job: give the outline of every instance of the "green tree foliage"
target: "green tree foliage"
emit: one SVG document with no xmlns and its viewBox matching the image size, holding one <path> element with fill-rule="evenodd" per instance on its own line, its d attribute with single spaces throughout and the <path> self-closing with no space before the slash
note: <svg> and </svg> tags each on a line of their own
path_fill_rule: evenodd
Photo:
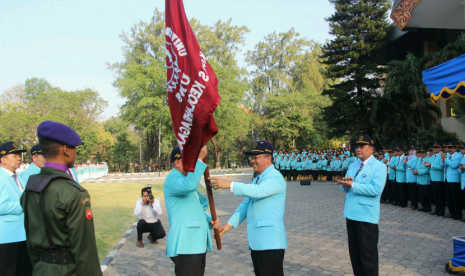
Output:
<svg viewBox="0 0 465 276">
<path fill-rule="evenodd" d="M 134 125 L 137 130 L 143 133 L 151 162 L 158 154 L 158 145 L 159 125 L 161 119 L 161 134 L 162 140 L 168 140 L 173 148 L 176 144 L 169 111 L 166 99 L 165 39 L 164 26 L 164 14 L 156 10 L 150 23 L 141 22 L 132 28 L 130 34 L 123 33 L 121 37 L 126 46 L 123 48 L 125 60 L 108 66 L 115 73 L 116 77 L 114 84 L 119 90 L 121 96 L 127 100 L 121 109 L 122 118 Z M 199 43 L 216 74 L 219 81 L 219 93 L 222 98 L 221 104 L 214 114 L 221 133 L 213 139 L 216 164 L 220 163 L 221 155 L 235 139 L 240 129 L 237 124 L 240 117 L 239 101 L 243 99 L 244 91 L 248 89 L 245 77 L 245 71 L 237 66 L 236 55 L 240 45 L 244 44 L 244 36 L 249 30 L 244 27 L 231 26 L 231 20 L 226 22 L 218 21 L 213 27 L 202 25 L 197 20 L 191 19 L 191 25 L 196 33 Z"/>
<path fill-rule="evenodd" d="M 25 85 L 21 84 L 17 85 L 3 92 L 0 96 L 0 124 L 2 127 L 0 134 L 0 142 L 13 141 L 25 148 L 30 148 L 38 142 L 37 131 L 37 126 L 42 122 L 46 120 L 50 120 L 63 123 L 69 126 L 78 132 L 83 139 L 84 145 L 78 148 L 79 154 L 76 160 L 81 161 L 87 160 L 91 155 L 95 156 L 99 154 L 108 151 L 109 147 L 108 136 L 104 136 L 102 124 L 98 120 L 104 110 L 108 105 L 106 101 L 101 98 L 97 92 L 90 89 L 86 89 L 74 91 L 65 91 L 57 87 L 54 87 L 44 79 L 33 78 L 26 80 Z"/>
<path fill-rule="evenodd" d="M 432 103 L 431 99 L 426 87 L 423 83 L 422 76 L 422 71 L 425 66 L 421 58 L 417 58 L 412 54 L 408 54 L 405 60 L 399 61 L 391 61 L 388 66 L 388 72 L 384 89 L 385 93 L 380 101 L 379 113 L 378 117 L 384 119 L 380 125 L 380 133 L 383 133 L 386 138 L 391 141 L 395 139 L 403 141 L 408 141 L 408 144 L 414 144 L 410 140 L 415 139 L 415 134 L 420 130 L 424 131 L 431 129 L 441 115 L 440 109 Z"/>
<path fill-rule="evenodd" d="M 123 170 L 128 173 L 129 164 L 137 160 L 135 153 L 137 149 L 135 145 L 130 141 L 129 133 L 127 131 L 123 131 L 117 136 L 117 140 L 112 149 L 112 155 L 111 161 L 113 164 L 117 164 L 119 170 Z"/>
<path fill-rule="evenodd" d="M 267 36 L 255 46 L 254 50 L 247 53 L 247 62 L 253 69 L 251 73 L 252 78 L 250 82 L 251 88 L 248 92 L 245 102 L 247 106 L 260 117 L 261 122 L 258 129 L 259 136 L 264 139 L 268 139 L 278 148 L 285 149 L 299 147 L 318 146 L 324 139 L 324 124 L 320 115 L 322 109 L 330 104 L 328 98 L 320 95 L 327 84 L 327 79 L 320 73 L 324 66 L 318 62 L 321 51 L 321 45 L 302 37 L 292 29 L 284 33 L 273 33 Z"/>
<path fill-rule="evenodd" d="M 109 68 L 115 73 L 116 77 L 114 85 L 119 90 L 120 96 L 127 100 L 120 110 L 122 118 L 133 125 L 144 137 L 150 162 L 153 163 L 153 158 L 158 155 L 158 145 L 159 123 L 161 117 L 162 123 L 162 135 L 164 139 L 168 139 L 174 143 L 174 134 L 172 134 L 171 120 L 167 105 L 166 94 L 165 44 L 164 23 L 164 14 L 155 9 L 154 15 L 149 23 L 141 22 L 132 27 L 129 34 L 124 33 L 120 36 L 125 45 L 123 49 L 124 61 L 109 65 Z"/>
<path fill-rule="evenodd" d="M 322 58 L 324 63 L 328 65 L 326 77 L 341 81 L 324 90 L 324 94 L 329 95 L 332 101 L 332 105 L 325 109 L 325 118 L 331 128 L 334 135 L 342 136 L 347 130 L 355 134 L 362 132 L 372 135 L 376 133 L 378 121 L 376 117 L 376 101 L 381 97 L 381 82 L 384 71 L 376 62 L 372 54 L 381 48 L 389 25 L 387 15 L 392 1 L 384 0 L 330 0 L 335 6 L 335 13 L 326 19 L 330 26 L 330 33 L 336 37 L 324 45 Z"/>
</svg>

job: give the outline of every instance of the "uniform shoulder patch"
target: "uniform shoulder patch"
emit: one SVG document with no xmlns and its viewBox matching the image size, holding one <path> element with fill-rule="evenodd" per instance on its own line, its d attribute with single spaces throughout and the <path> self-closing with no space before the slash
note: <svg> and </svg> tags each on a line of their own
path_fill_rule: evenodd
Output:
<svg viewBox="0 0 465 276">
<path fill-rule="evenodd" d="M 88 220 L 92 220 L 93 216 L 92 210 L 91 207 L 86 207 L 85 210 L 85 215 L 87 219 Z"/>
<path fill-rule="evenodd" d="M 88 202 L 90 202 L 90 198 L 88 197 L 86 198 L 80 202 L 82 203 L 80 204 L 84 205 Z"/>
</svg>

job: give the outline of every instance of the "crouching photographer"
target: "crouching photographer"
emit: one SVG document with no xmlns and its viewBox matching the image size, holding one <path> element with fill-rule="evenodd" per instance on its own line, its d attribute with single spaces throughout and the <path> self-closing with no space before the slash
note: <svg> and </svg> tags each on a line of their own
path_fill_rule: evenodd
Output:
<svg viewBox="0 0 465 276">
<path fill-rule="evenodd" d="M 157 240 L 165 237 L 166 235 L 165 231 L 159 219 L 158 220 L 158 215 L 162 215 L 162 211 L 159 200 L 154 198 L 151 192 L 151 185 L 141 190 L 141 194 L 142 198 L 138 200 L 135 207 L 134 214 L 140 218 L 137 224 L 137 238 L 136 247 L 144 247 L 142 239 L 142 234 L 147 232 L 151 233 L 147 237 L 152 244 L 158 244 Z"/>
</svg>

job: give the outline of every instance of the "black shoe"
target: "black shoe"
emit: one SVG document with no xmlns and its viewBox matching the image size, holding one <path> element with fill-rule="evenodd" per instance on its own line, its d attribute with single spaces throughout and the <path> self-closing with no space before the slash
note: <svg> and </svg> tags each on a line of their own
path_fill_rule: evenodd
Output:
<svg viewBox="0 0 465 276">
<path fill-rule="evenodd" d="M 431 212 L 431 209 L 426 209 L 422 211 L 425 212 L 429 212 L 427 213 Z"/>
<path fill-rule="evenodd" d="M 438 215 L 438 213 L 436 212 L 432 212 L 428 214 L 432 215 Z"/>
<path fill-rule="evenodd" d="M 424 208 L 421 208 L 417 210 L 420 211 L 424 212 L 425 211 Z"/>
<path fill-rule="evenodd" d="M 399 206 L 402 208 L 406 208 L 407 206 L 408 205 L 402 206 L 403 205 Z"/>
<path fill-rule="evenodd" d="M 440 217 L 445 215 L 445 213 L 441 212 L 443 213 L 437 213 L 437 216 L 441 216 Z"/>
<path fill-rule="evenodd" d="M 462 222 L 465 222 L 465 219 L 461 219 Z"/>
<path fill-rule="evenodd" d="M 395 206 L 399 206 L 401 204 L 397 203 L 392 204 Z"/>
<path fill-rule="evenodd" d="M 453 216 L 449 214 L 450 215 L 444 215 L 443 218 L 455 218 Z"/>
<path fill-rule="evenodd" d="M 460 217 L 454 217 L 453 220 L 461 220 L 462 218 L 462 216 L 458 216 Z"/>
</svg>

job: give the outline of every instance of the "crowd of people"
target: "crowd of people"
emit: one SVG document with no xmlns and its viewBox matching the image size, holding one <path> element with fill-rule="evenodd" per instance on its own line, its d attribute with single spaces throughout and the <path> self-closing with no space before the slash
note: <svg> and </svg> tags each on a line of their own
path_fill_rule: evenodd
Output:
<svg viewBox="0 0 465 276">
<path fill-rule="evenodd" d="M 357 158 L 354 153 L 351 154 L 349 149 L 345 148 L 341 148 L 337 150 L 309 150 L 307 153 L 306 149 L 287 152 L 288 151 L 279 151 L 279 153 L 275 150 L 273 153 L 273 159 L 275 167 L 288 181 L 295 180 L 309 179 L 315 181 L 336 181 L 341 179 L 347 171 L 350 164 L 354 162 Z"/>
<path fill-rule="evenodd" d="M 82 183 L 88 180 L 101 178 L 108 174 L 108 167 L 105 161 L 100 163 L 83 163 L 75 164 L 74 168 L 70 170 L 69 174 L 72 174 L 73 178 L 77 179 L 77 183 Z M 34 165 L 34 162 L 29 163 L 23 161 L 20 166 L 15 172 L 19 177 L 25 171 L 32 165 Z M 44 165 L 38 167 L 39 169 Z"/>
<path fill-rule="evenodd" d="M 465 145 L 462 143 L 448 142 L 442 144 L 435 142 L 430 149 L 411 147 L 407 154 L 403 148 L 398 147 L 390 150 L 384 149 L 384 155 L 379 155 L 378 159 L 386 165 L 388 177 L 386 184 L 381 197 L 381 203 L 390 204 L 411 210 L 416 210 L 431 213 L 429 214 L 457 220 L 464 221 L 462 211 L 465 207 Z M 446 213 L 446 207 L 450 213 Z M 433 203 L 435 208 L 432 208 Z"/>
<path fill-rule="evenodd" d="M 417 210 L 430 213 L 430 214 L 464 221 L 462 211 L 465 207 L 465 145 L 461 143 L 449 142 L 441 144 L 435 142 L 432 147 L 427 149 L 423 148 L 411 147 L 406 153 L 402 147 L 391 149 L 384 148 L 379 152 L 375 152 L 374 157 L 386 165 L 387 179 L 381 198 L 381 203 L 390 204 L 411 210 Z M 315 181 L 337 181 L 345 176 L 350 165 L 358 159 L 347 147 L 334 150 L 297 150 L 273 152 L 273 159 L 275 168 L 280 171 L 287 181 L 309 179 Z M 445 212 L 447 206 L 449 214 Z M 431 209 L 434 204 L 435 210 Z"/>
</svg>

